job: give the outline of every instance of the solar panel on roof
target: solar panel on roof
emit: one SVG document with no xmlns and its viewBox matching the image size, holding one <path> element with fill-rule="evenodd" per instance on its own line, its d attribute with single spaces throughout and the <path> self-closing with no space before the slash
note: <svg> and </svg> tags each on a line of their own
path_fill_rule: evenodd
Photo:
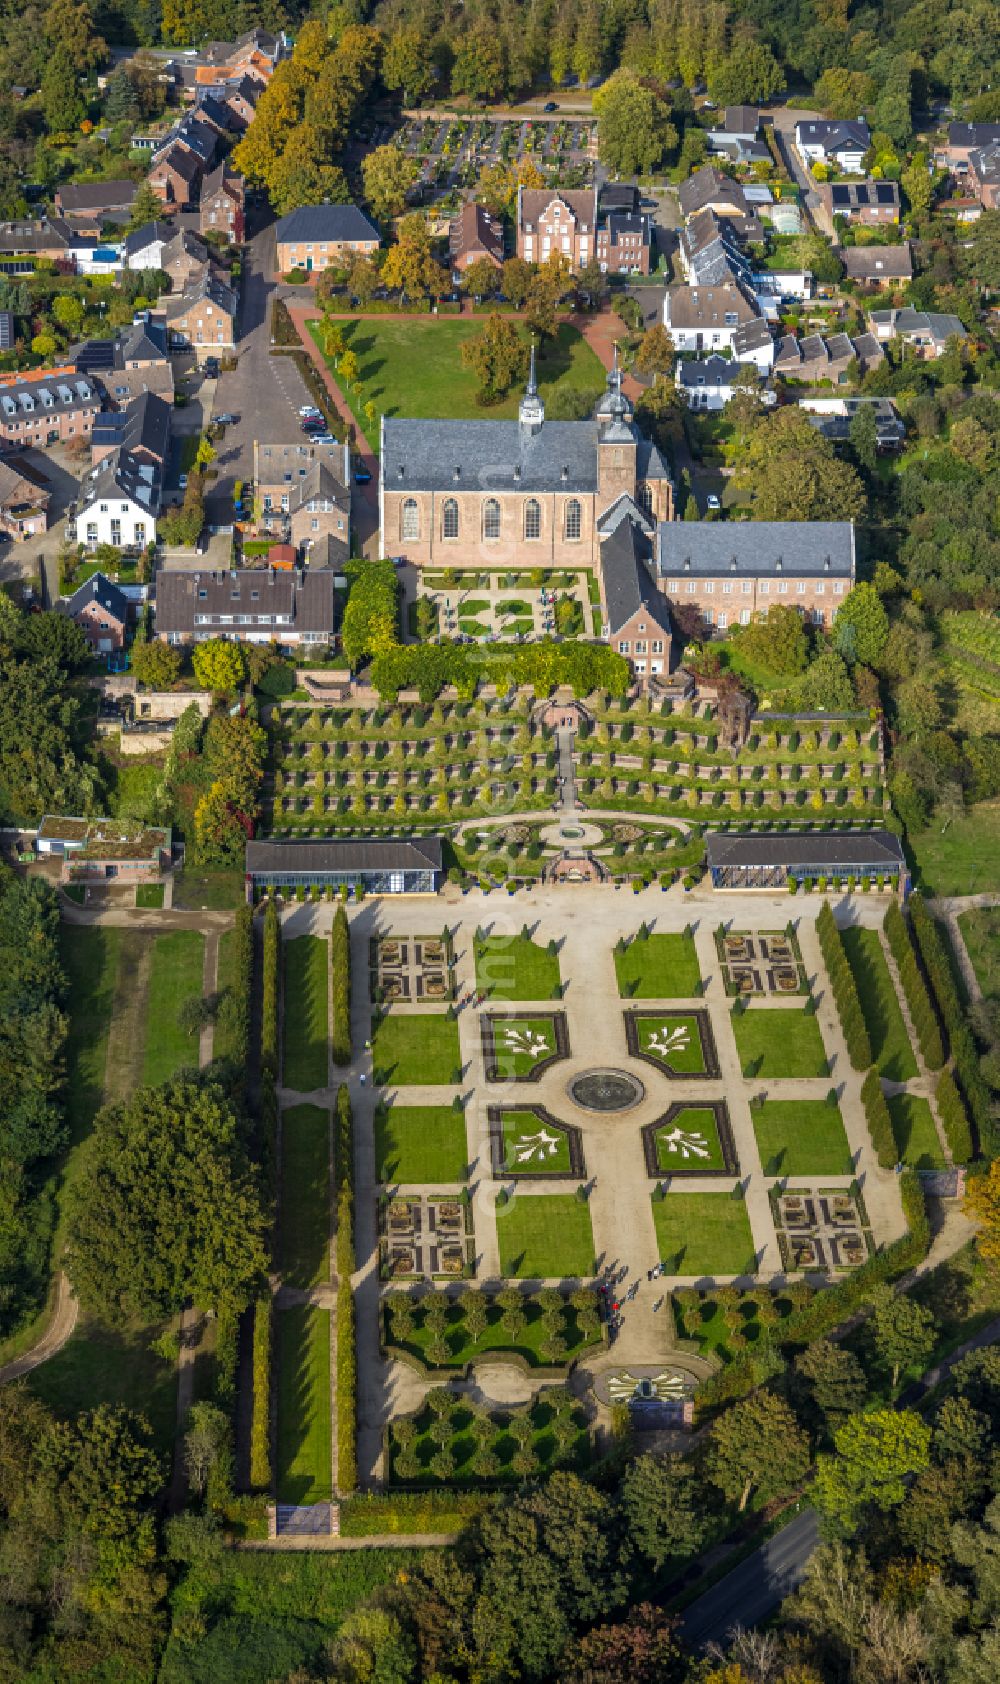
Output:
<svg viewBox="0 0 1000 1684">
<path fill-rule="evenodd" d="M 834 205 L 844 205 L 849 203 L 849 190 L 847 186 L 843 185 L 834 185 L 832 189 L 832 201 Z"/>
<path fill-rule="evenodd" d="M 883 204 L 891 204 L 895 202 L 895 195 L 893 185 L 889 183 L 880 183 L 876 185 L 876 198 L 878 203 Z"/>
<path fill-rule="evenodd" d="M 867 205 L 869 202 L 869 193 L 866 185 L 860 183 L 856 190 L 856 201 L 858 205 Z"/>
</svg>

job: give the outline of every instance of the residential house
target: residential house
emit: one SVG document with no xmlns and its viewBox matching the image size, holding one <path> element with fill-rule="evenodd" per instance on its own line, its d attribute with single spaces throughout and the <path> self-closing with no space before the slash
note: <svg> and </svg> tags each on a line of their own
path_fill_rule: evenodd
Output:
<svg viewBox="0 0 1000 1684">
<path fill-rule="evenodd" d="M 159 471 L 154 463 L 133 456 L 122 446 L 108 454 L 89 474 L 81 486 L 75 523 L 77 541 L 92 550 L 105 543 L 127 551 L 141 550 L 156 540 L 156 523 L 160 507 L 161 483 Z"/>
<path fill-rule="evenodd" d="M 607 273 L 650 273 L 653 244 L 653 230 L 651 218 L 642 212 L 638 187 L 623 183 L 608 183 L 601 188 L 598 198 L 596 228 L 596 254 L 601 271 Z"/>
<path fill-rule="evenodd" d="M 353 205 L 324 204 L 296 208 L 275 224 L 276 268 L 278 273 L 286 274 L 297 268 L 308 271 L 324 269 L 342 262 L 345 257 L 357 253 L 369 256 L 379 248 L 380 236 L 377 228 L 359 208 Z"/>
<path fill-rule="evenodd" d="M 921 360 L 935 360 L 944 353 L 951 338 L 966 340 L 968 335 L 960 319 L 952 314 L 924 312 L 907 307 L 869 313 L 868 320 L 873 334 L 881 344 L 896 339 L 902 340 Z"/>
<path fill-rule="evenodd" d="M 485 206 L 468 200 L 451 223 L 449 233 L 450 262 L 453 273 L 460 276 L 472 263 L 485 259 L 499 269 L 504 261 L 504 237 L 502 221 L 492 216 Z"/>
<path fill-rule="evenodd" d="M 628 659 L 634 672 L 641 676 L 669 673 L 673 626 L 668 599 L 657 588 L 651 573 L 654 529 L 633 518 L 622 518 L 601 542 L 598 572 L 605 636 L 613 649 Z"/>
<path fill-rule="evenodd" d="M 677 197 L 680 210 L 685 222 L 700 210 L 710 209 L 720 216 L 739 218 L 747 214 L 747 201 L 741 186 L 712 165 L 706 165 L 696 170 L 679 188 Z"/>
<path fill-rule="evenodd" d="M 679 359 L 675 369 L 675 383 L 690 409 L 716 411 L 723 409 L 737 390 L 746 390 L 749 376 L 754 380 L 751 389 L 757 390 L 764 404 L 771 407 L 775 402 L 775 394 L 769 389 L 760 389 L 760 376 L 754 363 L 743 364 L 715 353 L 706 359 Z"/>
<path fill-rule="evenodd" d="M 121 331 L 115 339 L 91 341 L 78 348 L 75 355 L 78 370 L 97 379 L 116 408 L 121 408 L 146 391 L 155 393 L 172 405 L 174 393 L 173 371 L 170 358 L 166 323 L 145 310 L 135 317 L 131 326 Z"/>
<path fill-rule="evenodd" d="M 876 448 L 880 454 L 895 453 L 901 449 L 906 435 L 905 425 L 892 401 L 884 397 L 855 396 L 825 398 L 811 397 L 800 399 L 799 405 L 812 425 L 833 443 L 847 443 L 851 437 L 851 422 L 858 413 L 868 409 L 873 415 L 876 425 Z"/>
<path fill-rule="evenodd" d="M 241 245 L 245 236 L 245 179 L 223 163 L 203 178 L 199 210 L 199 226 L 201 234 L 220 233 L 230 245 Z"/>
<path fill-rule="evenodd" d="M 678 253 L 685 280 L 693 286 L 716 286 L 728 283 L 750 285 L 752 265 L 730 220 L 720 216 L 709 207 L 693 214 L 679 234 Z"/>
<path fill-rule="evenodd" d="M 760 317 L 761 312 L 755 298 L 742 286 L 732 282 L 716 286 L 704 287 L 686 285 L 667 289 L 664 300 L 664 323 L 679 352 L 731 349 L 738 331 Z"/>
<path fill-rule="evenodd" d="M 0 461 L 0 530 L 16 542 L 43 534 L 47 530 L 50 495 L 39 475 L 21 458 L 14 457 Z"/>
<path fill-rule="evenodd" d="M 196 109 L 196 112 L 184 115 L 177 124 L 173 132 L 173 140 L 183 145 L 196 156 L 203 172 L 213 167 L 218 149 L 220 130 Z"/>
<path fill-rule="evenodd" d="M 161 260 L 163 249 L 172 239 L 176 231 L 174 225 L 165 220 L 154 220 L 125 236 L 122 245 L 123 266 L 131 270 L 158 270 L 162 268 Z"/>
<path fill-rule="evenodd" d="M 59 610 L 79 627 L 96 653 L 110 653 L 124 648 L 129 624 L 129 602 L 123 591 L 102 572 L 96 572 L 69 597 L 59 604 Z"/>
<path fill-rule="evenodd" d="M 216 98 L 221 101 L 230 113 L 239 130 L 244 132 L 253 120 L 256 112 L 256 108 L 262 89 L 262 83 L 254 76 L 242 75 L 237 79 L 218 84 L 216 90 Z"/>
<path fill-rule="evenodd" d="M 328 647 L 334 634 L 334 572 L 329 569 L 297 569 L 291 572 L 272 569 L 240 568 L 222 571 L 201 570 L 158 573 L 155 610 L 156 635 L 173 644 L 187 644 L 220 637 L 248 643 L 276 643 L 285 649 Z"/>
<path fill-rule="evenodd" d="M 195 114 L 200 123 L 210 125 L 217 137 L 226 138 L 243 132 L 244 125 L 237 115 L 222 99 L 223 87 L 197 91 Z"/>
<path fill-rule="evenodd" d="M 164 301 L 163 310 L 172 351 L 193 349 L 199 360 L 231 350 L 235 344 L 237 301 L 233 291 L 206 271 L 179 298 L 170 297 Z"/>
<path fill-rule="evenodd" d="M 153 162 L 148 178 L 148 183 L 160 198 L 165 208 L 172 210 L 186 210 L 194 202 L 203 167 L 200 158 L 181 141 L 173 141 Z"/>
<path fill-rule="evenodd" d="M 961 177 L 968 170 L 972 153 L 1000 144 L 1000 122 L 978 123 L 955 121 L 949 125 L 946 145 L 935 153 L 935 163 Z"/>
<path fill-rule="evenodd" d="M 6 278 L 34 274 L 38 259 L 50 260 L 61 271 L 70 273 L 72 266 L 66 251 L 75 234 L 63 217 L 51 216 L 36 222 L 11 222 L 0 224 L 0 273 Z"/>
<path fill-rule="evenodd" d="M 97 818 L 71 818 L 47 815 L 42 818 L 36 835 L 35 848 L 39 857 L 62 858 L 62 881 L 140 881 L 158 878 L 169 869 L 171 861 L 171 832 L 169 828 L 149 827 L 138 821 Z"/>
<path fill-rule="evenodd" d="M 597 567 L 601 542 L 622 516 L 646 523 L 672 517 L 673 489 L 668 468 L 654 443 L 639 432 L 617 366 L 609 373 L 607 389 L 589 420 L 567 422 L 548 420 L 535 382 L 533 355 L 529 379 L 516 420 L 424 420 L 383 416 L 381 433 L 380 518 L 382 554 L 402 553 L 419 565 L 477 561 L 486 567 L 491 557 L 502 556 L 505 565 Z"/>
<path fill-rule="evenodd" d="M 597 193 L 593 190 L 563 191 L 520 187 L 518 193 L 516 219 L 516 248 L 518 256 L 529 262 L 543 262 L 552 252 L 565 256 L 573 273 L 586 267 L 596 254 Z"/>
<path fill-rule="evenodd" d="M 756 613 L 765 613 L 773 603 L 797 607 L 811 623 L 828 626 L 855 579 L 855 542 L 852 522 L 668 522 L 657 527 L 656 581 L 673 603 L 699 609 L 708 625 L 721 631 L 750 622 Z"/>
<path fill-rule="evenodd" d="M 864 179 L 859 181 L 824 183 L 819 186 L 819 195 L 834 218 L 843 218 L 848 224 L 866 226 L 893 226 L 899 223 L 901 205 L 899 184 L 893 181 Z"/>
<path fill-rule="evenodd" d="M 120 410 L 104 412 L 96 418 L 91 435 L 91 463 L 95 466 L 114 450 L 124 447 L 134 458 L 151 463 L 163 474 L 168 463 L 171 427 L 172 405 L 154 393 L 144 392 Z"/>
<path fill-rule="evenodd" d="M 897 245 L 885 246 L 879 245 L 844 247 L 837 254 L 844 266 L 846 278 L 862 286 L 884 288 L 897 287 L 908 283 L 913 275 L 911 243 L 904 241 Z"/>
<path fill-rule="evenodd" d="M 128 221 L 138 189 L 137 182 L 130 180 L 113 180 L 101 182 L 62 185 L 55 190 L 53 200 L 56 211 L 62 216 L 73 216 L 76 220 L 78 232 L 99 235 L 104 224 L 117 221 Z"/>
<path fill-rule="evenodd" d="M 757 164 L 770 167 L 774 161 L 766 142 L 759 137 L 760 123 L 757 107 L 741 106 L 727 108 L 721 127 L 708 131 L 707 140 L 709 150 L 712 154 L 726 158 L 731 164 L 747 166 Z"/>
<path fill-rule="evenodd" d="M 316 445 L 310 443 L 264 444 L 255 440 L 254 451 L 255 501 L 259 511 L 259 525 L 265 533 L 282 534 L 307 554 L 309 561 L 327 536 L 334 540 L 334 561 L 342 564 L 350 557 L 351 481 L 350 451 L 348 444 Z"/>
<path fill-rule="evenodd" d="M 209 268 L 212 255 L 208 246 L 190 229 L 183 228 L 176 231 L 172 239 L 162 248 L 160 268 L 169 276 L 173 293 L 183 293 L 200 280 Z"/>
<path fill-rule="evenodd" d="M 795 145 L 800 157 L 807 167 L 819 163 L 844 173 L 859 175 L 863 173 L 865 157 L 871 146 L 871 134 L 867 123 L 862 117 L 855 120 L 831 120 L 811 119 L 798 122 L 795 128 Z"/>
<path fill-rule="evenodd" d="M 976 150 L 970 156 L 966 181 L 985 210 L 1000 210 L 1000 139 L 990 145 Z"/>
<path fill-rule="evenodd" d="M 790 333 L 778 341 L 773 368 L 774 374 L 785 380 L 808 384 L 827 382 L 836 385 L 850 384 L 853 364 L 857 363 L 858 373 L 862 375 L 884 360 L 884 355 L 869 334 L 852 338 L 844 332 L 825 336 L 813 334 L 797 338 Z"/>
<path fill-rule="evenodd" d="M 770 326 L 765 318 L 759 318 L 738 329 L 732 338 L 731 349 L 733 360 L 742 363 L 752 363 L 761 375 L 769 374 L 774 364 L 775 345 Z"/>
<path fill-rule="evenodd" d="M 96 416 L 102 406 L 102 394 L 96 383 L 81 377 L 73 365 L 0 376 L 0 439 L 21 449 L 34 448 L 44 449 L 53 444 L 89 436 Z"/>
</svg>

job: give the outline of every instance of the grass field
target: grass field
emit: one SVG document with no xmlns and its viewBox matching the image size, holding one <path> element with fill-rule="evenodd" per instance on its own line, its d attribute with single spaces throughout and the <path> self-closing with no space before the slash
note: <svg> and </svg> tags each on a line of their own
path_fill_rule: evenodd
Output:
<svg viewBox="0 0 1000 1684">
<path fill-rule="evenodd" d="M 929 896 L 952 896 L 1000 890 L 1000 852 L 995 843 L 1000 830 L 1000 801 L 990 801 L 977 804 L 943 828 L 936 820 L 932 828 L 908 839 L 916 868 L 917 886 Z"/>
<path fill-rule="evenodd" d="M 637 1018 L 638 1044 L 644 1053 L 654 1058 L 667 1069 L 678 1074 L 702 1074 L 706 1069 L 697 1019 L 693 1016 L 672 1015 L 663 1017 Z"/>
<path fill-rule="evenodd" d="M 345 344 L 359 359 L 359 381 L 348 397 L 360 425 L 365 403 L 372 402 L 377 413 L 373 426 L 364 425 L 370 446 L 377 448 L 381 415 L 415 418 L 515 419 L 524 384 L 516 382 L 506 400 L 485 410 L 476 402 L 477 378 L 461 359 L 462 344 L 481 334 L 485 319 L 383 318 L 341 322 Z M 543 401 L 558 387 L 600 393 L 606 384 L 605 369 L 575 327 L 562 323 L 554 340 L 545 340 L 538 351 L 538 384 Z M 322 352 L 322 324 L 310 324 L 310 331 Z M 529 336 L 523 325 L 520 330 L 527 350 Z M 336 369 L 332 359 L 326 359 L 336 379 Z"/>
<path fill-rule="evenodd" d="M 512 937 L 487 937 L 475 943 L 476 986 L 491 999 L 513 1001 L 542 1001 L 557 997 L 561 978 L 558 958 L 522 935 Z"/>
<path fill-rule="evenodd" d="M 202 995 L 205 939 L 199 932 L 183 930 L 157 936 L 153 939 L 146 1010 L 147 1027 L 142 1081 L 155 1085 L 168 1080 L 182 1067 L 199 1065 L 199 1037 L 184 1032 L 178 1022 L 178 1011 L 188 998 Z"/>
<path fill-rule="evenodd" d="M 984 996 L 991 998 L 1000 997 L 1000 907 L 980 907 L 962 913 L 958 920 L 968 953 Z"/>
<path fill-rule="evenodd" d="M 374 1078 L 377 1083 L 450 1085 L 456 1081 L 461 1062 L 457 1024 L 441 1013 L 394 1014 L 390 1012 L 378 1021 L 373 1033 L 373 1056 Z"/>
<path fill-rule="evenodd" d="M 135 904 L 138 909 L 159 909 L 163 907 L 164 901 L 164 884 L 139 884 L 136 888 L 136 895 Z"/>
<path fill-rule="evenodd" d="M 752 1234 L 744 1201 L 727 1193 L 698 1193 L 670 1192 L 662 1201 L 653 1201 L 652 1208 L 660 1258 L 666 1265 L 669 1273 L 685 1276 L 721 1276 L 753 1273 L 756 1265 Z"/>
<path fill-rule="evenodd" d="M 782 1101 L 768 1100 L 751 1112 L 764 1175 L 831 1175 L 850 1174 L 853 1167 L 851 1155 L 839 1107 L 829 1105 L 824 1101 Z"/>
<path fill-rule="evenodd" d="M 59 940 L 61 960 L 67 977 L 70 1007 L 68 1036 L 65 1049 L 66 1087 L 66 1113 L 71 1146 L 83 1139 L 103 1101 L 110 1024 L 113 1010 L 119 957 L 124 931 L 112 928 L 75 926 L 60 924 Z"/>
<path fill-rule="evenodd" d="M 532 1112 L 513 1109 L 503 1111 L 502 1121 L 504 1162 L 509 1170 L 519 1170 L 521 1174 L 540 1175 L 569 1175 L 571 1168 L 569 1137 L 561 1131 L 545 1127 L 544 1131 L 549 1141 L 556 1137 L 552 1145 L 541 1145 L 536 1143 L 543 1126 Z"/>
<path fill-rule="evenodd" d="M 225 870 L 199 870 L 186 867 L 175 875 L 173 886 L 173 908 L 184 910 L 231 910 L 243 903 L 245 896 L 244 874 L 241 869 Z"/>
<path fill-rule="evenodd" d="M 378 1180 L 408 1184 L 449 1184 L 466 1180 L 468 1152 L 464 1112 L 446 1107 L 412 1107 L 393 1105 L 377 1109 L 375 1120 L 375 1143 Z"/>
<path fill-rule="evenodd" d="M 329 1500 L 332 1494 L 331 1397 L 330 1384 L 330 1312 L 304 1305 L 278 1311 L 275 1316 L 275 1338 L 277 1365 L 277 1441 L 276 1488 L 278 1501 L 289 1503 L 309 1503 Z"/>
<path fill-rule="evenodd" d="M 285 1086 L 301 1093 L 326 1087 L 328 1078 L 328 981 L 329 953 L 327 941 L 315 936 L 303 936 L 283 943 L 284 983 L 282 1033 L 283 1055 L 283 1079 Z"/>
<path fill-rule="evenodd" d="M 595 1273 L 594 1241 L 589 1207 L 571 1195 L 515 1196 L 511 1202 L 496 1211 L 501 1275 L 507 1278 L 589 1278 Z"/>
<path fill-rule="evenodd" d="M 929 1103 L 924 1097 L 903 1093 L 888 1096 L 887 1102 L 900 1161 L 916 1169 L 940 1169 L 945 1167 L 945 1159 L 935 1127 Z"/>
<path fill-rule="evenodd" d="M 882 1076 L 893 1081 L 904 1081 L 918 1075 L 918 1069 L 877 930 L 849 928 L 842 932 L 844 944 L 855 980 L 863 1014 L 868 1029 L 874 1060 Z"/>
<path fill-rule="evenodd" d="M 176 1405 L 176 1365 L 152 1352 L 149 1343 L 165 1330 L 163 1326 L 130 1325 L 122 1329 L 112 1329 L 82 1313 L 73 1334 L 61 1350 L 31 1372 L 26 1382 L 30 1390 L 59 1415 L 69 1418 L 103 1404 L 125 1406 L 148 1419 L 158 1449 L 166 1457 L 174 1438 Z"/>
<path fill-rule="evenodd" d="M 556 1035 L 552 1018 L 518 1018 L 505 1023 L 501 1020 L 494 1020 L 492 1024 L 495 1064 L 501 1079 L 525 1078 L 540 1061 L 552 1055 L 556 1050 Z M 537 1057 L 533 1056 L 534 1049 L 540 1049 Z"/>
<path fill-rule="evenodd" d="M 281 1259 L 284 1282 L 294 1286 L 309 1287 L 329 1281 L 330 1196 L 329 1113 L 321 1107 L 306 1104 L 285 1108 L 281 1118 Z"/>
<path fill-rule="evenodd" d="M 707 1171 L 725 1169 L 725 1162 L 714 1111 L 709 1107 L 689 1106 L 672 1117 L 670 1124 L 656 1132 L 657 1159 L 661 1172 L 666 1173 L 682 1168 Z M 684 1140 L 677 1138 L 677 1130 L 688 1139 Z"/>
<path fill-rule="evenodd" d="M 635 938 L 623 952 L 615 952 L 615 962 L 619 991 L 623 997 L 644 998 L 689 998 L 696 994 L 701 978 L 694 940 L 683 933 L 651 934 L 647 939 Z"/>
<path fill-rule="evenodd" d="M 769 1078 L 824 1077 L 828 1072 L 828 1064 L 817 1018 L 801 1009 L 752 1008 L 731 1019 L 744 1076 Z"/>
<path fill-rule="evenodd" d="M 217 975 L 217 992 L 221 994 L 233 987 L 236 981 L 236 968 L 237 938 L 234 929 L 222 933 L 219 943 Z M 213 1057 L 218 1058 L 230 1056 L 236 1051 L 232 1035 L 227 1035 L 223 1026 L 217 1021 L 214 1028 L 213 1039 Z"/>
</svg>

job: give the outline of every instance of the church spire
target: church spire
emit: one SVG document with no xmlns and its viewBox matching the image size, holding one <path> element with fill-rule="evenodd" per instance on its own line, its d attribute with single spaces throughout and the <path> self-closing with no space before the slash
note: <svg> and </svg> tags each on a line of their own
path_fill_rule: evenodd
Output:
<svg viewBox="0 0 1000 1684">
<path fill-rule="evenodd" d="M 535 356 L 536 356 L 534 339 L 532 341 L 530 351 L 530 361 L 529 376 L 526 391 L 526 396 L 533 397 L 537 396 L 536 369 Z"/>
<path fill-rule="evenodd" d="M 540 430 L 544 421 L 544 405 L 538 393 L 536 374 L 535 345 L 532 340 L 528 382 L 519 407 L 519 421 L 522 428 L 531 435 Z"/>
</svg>

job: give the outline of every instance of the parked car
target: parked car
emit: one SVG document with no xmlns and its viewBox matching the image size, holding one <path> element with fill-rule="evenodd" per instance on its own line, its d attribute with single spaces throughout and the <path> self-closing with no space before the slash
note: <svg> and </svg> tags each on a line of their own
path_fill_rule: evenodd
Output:
<svg viewBox="0 0 1000 1684">
<path fill-rule="evenodd" d="M 307 405 L 299 407 L 298 414 L 303 417 L 312 416 L 319 416 L 322 412 L 314 405 Z"/>
<path fill-rule="evenodd" d="M 180 490 L 182 491 L 186 490 L 188 482 L 188 475 L 185 473 L 180 473 L 178 480 L 178 485 Z"/>
<path fill-rule="evenodd" d="M 238 424 L 240 417 L 236 414 L 225 412 L 216 415 L 213 419 L 216 424 L 223 425 L 234 425 Z"/>
<path fill-rule="evenodd" d="M 206 376 L 213 378 L 217 377 L 220 371 L 219 359 L 213 356 L 205 358 L 204 369 Z"/>
<path fill-rule="evenodd" d="M 371 472 L 363 466 L 358 466 L 354 472 L 354 479 L 356 484 L 365 484 L 370 482 L 372 477 Z"/>
<path fill-rule="evenodd" d="M 716 512 L 721 509 L 721 503 L 717 494 L 709 494 L 706 499 L 706 507 L 708 511 Z"/>
<path fill-rule="evenodd" d="M 312 441 L 319 444 L 327 445 L 332 444 L 337 442 L 335 437 L 332 433 L 324 431 L 324 432 L 310 434 Z"/>
<path fill-rule="evenodd" d="M 550 114 L 556 112 L 558 109 L 558 104 L 554 101 L 548 101 L 543 106 L 543 113 Z"/>
</svg>

